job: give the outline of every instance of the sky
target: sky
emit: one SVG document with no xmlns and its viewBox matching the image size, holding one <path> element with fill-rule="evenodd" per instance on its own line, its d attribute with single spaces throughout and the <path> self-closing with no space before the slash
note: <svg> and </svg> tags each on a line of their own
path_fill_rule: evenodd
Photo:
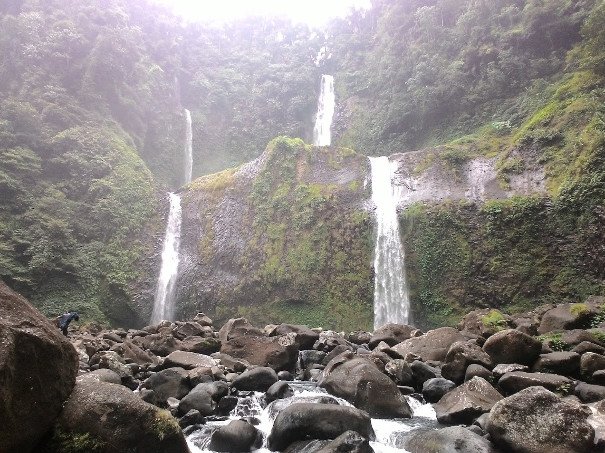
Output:
<svg viewBox="0 0 605 453">
<path fill-rule="evenodd" d="M 169 6 L 187 21 L 200 21 L 225 22 L 251 15 L 258 16 L 286 16 L 297 22 L 305 23 L 311 26 L 320 26 L 324 24 L 331 18 L 345 15 L 352 8 L 366 8 L 370 6 L 370 0 L 155 0 Z"/>
</svg>

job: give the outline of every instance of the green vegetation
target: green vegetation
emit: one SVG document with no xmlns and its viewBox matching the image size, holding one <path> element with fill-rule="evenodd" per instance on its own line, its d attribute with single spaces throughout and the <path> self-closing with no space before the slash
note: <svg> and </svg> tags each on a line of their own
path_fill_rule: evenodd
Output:
<svg viewBox="0 0 605 453">
<path fill-rule="evenodd" d="M 105 444 L 102 442 L 96 439 L 88 433 L 65 432 L 59 428 L 55 428 L 51 438 L 42 448 L 44 453 L 98 453 L 105 450 Z"/>
<path fill-rule="evenodd" d="M 508 324 L 506 319 L 503 315 L 499 310 L 491 310 L 487 315 L 483 316 L 481 320 L 484 325 L 485 326 L 494 330 L 497 331 L 503 330 L 507 328 Z"/>
<path fill-rule="evenodd" d="M 554 351 L 565 351 L 570 349 L 570 345 L 566 343 L 562 340 L 562 333 L 547 333 L 536 338 L 543 343 L 550 347 Z"/>
<path fill-rule="evenodd" d="M 160 441 L 170 436 L 174 436 L 180 432 L 180 428 L 177 421 L 168 411 L 164 410 L 159 410 L 153 422 L 152 427 L 154 433 Z"/>
</svg>

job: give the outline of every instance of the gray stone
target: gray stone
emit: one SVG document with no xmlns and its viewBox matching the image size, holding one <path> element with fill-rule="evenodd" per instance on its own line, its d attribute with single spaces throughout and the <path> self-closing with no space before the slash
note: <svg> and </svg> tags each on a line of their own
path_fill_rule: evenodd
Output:
<svg viewBox="0 0 605 453">
<path fill-rule="evenodd" d="M 559 391 L 564 392 L 573 390 L 573 381 L 567 377 L 553 374 L 541 373 L 511 372 L 502 376 L 498 382 L 498 386 L 507 394 L 512 394 L 529 387 L 534 386 L 541 386 L 552 391 Z"/>
<path fill-rule="evenodd" d="M 580 371 L 580 355 L 574 352 L 554 352 L 546 354 L 542 354 L 534 365 L 532 370 L 538 372 L 542 372 L 558 374 L 569 376 L 578 376 Z"/>
<path fill-rule="evenodd" d="M 457 329 L 449 327 L 444 327 L 429 331 L 420 337 L 409 338 L 391 348 L 404 357 L 409 353 L 415 354 L 423 360 L 434 360 L 443 361 L 451 345 L 458 341 L 467 341 L 466 337 L 460 333 Z"/>
<path fill-rule="evenodd" d="M 426 381 L 423 385 L 422 390 L 422 394 L 426 401 L 430 403 L 435 403 L 439 401 L 444 395 L 455 388 L 456 384 L 453 382 L 444 378 L 434 378 Z"/>
<path fill-rule="evenodd" d="M 502 399 L 502 395 L 484 379 L 479 377 L 476 377 L 457 388 L 444 395 L 434 406 L 436 412 L 437 418 L 440 423 L 453 424 L 458 423 L 471 424 L 474 419 L 484 413 L 489 412 L 495 403 Z"/>
<path fill-rule="evenodd" d="M 210 442 L 208 449 L 212 451 L 223 452 L 246 452 L 250 451 L 259 444 L 259 440 L 261 440 L 260 433 L 255 427 L 243 420 L 233 420 L 227 426 L 222 426 L 212 433 Z"/>
<path fill-rule="evenodd" d="M 532 365 L 541 353 L 542 345 L 540 341 L 515 329 L 509 329 L 497 333 L 488 338 L 483 346 L 483 350 L 488 353 L 495 363 L 499 364 L 506 363 L 506 364 L 517 363 L 525 365 Z"/>
<path fill-rule="evenodd" d="M 274 384 L 279 381 L 275 370 L 269 367 L 258 367 L 244 372 L 233 381 L 233 387 L 239 390 L 254 391 L 265 392 Z"/>
<path fill-rule="evenodd" d="M 411 453 L 497 453 L 495 449 L 488 440 L 466 428 L 458 426 L 434 430 L 420 431 L 411 435 L 405 443 L 405 448 Z"/>
</svg>

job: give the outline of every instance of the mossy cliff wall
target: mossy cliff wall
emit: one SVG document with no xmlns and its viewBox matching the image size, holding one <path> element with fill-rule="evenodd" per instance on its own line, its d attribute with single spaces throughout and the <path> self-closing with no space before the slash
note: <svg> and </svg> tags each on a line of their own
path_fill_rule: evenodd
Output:
<svg viewBox="0 0 605 453">
<path fill-rule="evenodd" d="M 201 310 L 218 319 L 240 315 L 260 324 L 285 321 L 329 328 L 348 329 L 370 328 L 372 323 L 373 274 L 372 265 L 373 242 L 371 217 L 365 205 L 370 195 L 366 185 L 368 162 L 365 157 L 345 148 L 317 148 L 304 144 L 302 140 L 281 137 L 272 141 L 260 158 L 239 168 L 200 178 L 188 186 L 182 195 L 183 219 L 177 317 L 184 317 Z"/>
<path fill-rule="evenodd" d="M 605 295 L 605 96 L 603 77 L 591 71 L 579 71 L 568 74 L 560 83 L 549 88 L 545 103 L 519 127 L 502 132 L 493 128 L 430 152 L 406 154 L 399 158 L 405 182 L 418 191 L 403 189 L 401 218 L 402 232 L 407 252 L 407 271 L 411 292 L 413 322 L 424 327 L 456 323 L 462 315 L 475 308 L 494 307 L 507 312 L 523 311 L 544 303 L 581 302 L 590 294 Z M 448 187 L 447 176 L 460 182 L 460 188 Z"/>
</svg>

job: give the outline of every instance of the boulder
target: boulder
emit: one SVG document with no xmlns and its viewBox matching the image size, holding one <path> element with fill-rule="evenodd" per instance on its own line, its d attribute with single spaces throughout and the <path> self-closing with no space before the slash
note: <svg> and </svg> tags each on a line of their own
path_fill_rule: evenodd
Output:
<svg viewBox="0 0 605 453">
<path fill-rule="evenodd" d="M 414 353 L 424 361 L 432 360 L 443 361 L 451 345 L 458 341 L 465 341 L 467 338 L 454 328 L 448 327 L 444 327 L 429 331 L 420 337 L 409 338 L 391 348 L 404 357 L 407 353 Z"/>
<path fill-rule="evenodd" d="M 119 375 L 113 371 L 106 369 L 98 369 L 91 372 L 81 375 L 76 378 L 77 382 L 91 381 L 96 382 L 103 382 L 121 385 L 121 379 Z"/>
<path fill-rule="evenodd" d="M 411 453 L 497 453 L 494 447 L 488 440 L 461 426 L 457 426 L 434 430 L 418 431 L 410 435 L 405 444 L 405 449 Z"/>
<path fill-rule="evenodd" d="M 530 387 L 502 400 L 495 404 L 490 413 L 486 424 L 486 428 L 493 442 L 503 451 L 515 451 L 527 453 L 584 453 L 591 451 L 595 434 L 587 419 L 590 414 L 590 410 L 579 405 L 562 400 L 553 393 L 542 387 Z"/>
<path fill-rule="evenodd" d="M 198 410 L 193 409 L 188 412 L 179 419 L 178 422 L 180 427 L 183 428 L 194 425 L 200 425 L 205 423 L 205 419 Z"/>
<path fill-rule="evenodd" d="M 486 338 L 496 333 L 501 330 L 514 327 L 514 323 L 511 317 L 495 309 L 486 308 L 486 309 L 473 310 L 463 317 L 458 326 L 458 330 L 467 332 Z"/>
<path fill-rule="evenodd" d="M 410 367 L 412 371 L 414 379 L 418 387 L 422 386 L 424 382 L 430 379 L 436 378 L 439 374 L 438 370 L 419 360 L 416 360 L 411 363 Z"/>
<path fill-rule="evenodd" d="M 189 321 L 187 322 L 177 322 L 175 327 L 172 333 L 175 338 L 182 340 L 188 337 L 192 336 L 196 336 L 205 337 L 206 329 L 198 323 L 194 321 Z"/>
<path fill-rule="evenodd" d="M 493 375 L 498 379 L 505 374 L 510 372 L 519 371 L 529 371 L 529 367 L 525 365 L 517 364 L 499 364 L 494 367 L 492 371 Z"/>
<path fill-rule="evenodd" d="M 356 331 L 349 333 L 347 336 L 347 340 L 352 343 L 357 345 L 368 344 L 372 336 L 372 334 L 368 332 L 364 331 Z"/>
<path fill-rule="evenodd" d="M 411 368 L 409 364 L 404 360 L 400 359 L 396 359 L 388 362 L 385 366 L 385 373 L 393 378 L 398 385 L 407 386 L 412 386 L 414 383 L 414 376 Z"/>
<path fill-rule="evenodd" d="M 270 336 L 282 336 L 290 333 L 294 333 L 295 342 L 298 346 L 300 350 L 308 350 L 312 349 L 314 344 L 319 338 L 319 334 L 306 326 L 302 325 L 280 324 L 271 331 Z"/>
<path fill-rule="evenodd" d="M 260 337 L 264 336 L 263 330 L 254 326 L 245 318 L 235 318 L 227 321 L 221 328 L 218 333 L 220 341 L 225 344 L 229 340 L 245 336 L 253 336 Z"/>
<path fill-rule="evenodd" d="M 334 439 L 350 430 L 354 431 L 369 440 L 374 440 L 374 435 L 369 414 L 355 408 L 331 404 L 313 403 L 295 403 L 282 410 L 277 416 L 268 439 L 268 447 L 272 450 L 283 450 L 294 442 L 307 439 Z"/>
<path fill-rule="evenodd" d="M 342 434 L 332 441 L 327 442 L 322 448 L 318 449 L 315 453 L 341 453 L 345 452 L 350 453 L 372 453 L 375 451 L 370 447 L 368 439 L 363 437 L 357 432 L 349 430 Z"/>
<path fill-rule="evenodd" d="M 541 353 L 542 345 L 540 341 L 532 337 L 517 330 L 509 329 L 497 333 L 488 338 L 483 346 L 483 350 L 488 353 L 495 363 L 501 364 L 504 363 L 517 363 L 525 365 L 532 365 Z"/>
<path fill-rule="evenodd" d="M 531 370 L 537 372 L 542 372 L 558 374 L 569 376 L 578 376 L 580 371 L 580 355 L 574 352 L 553 352 L 546 354 L 541 354 Z"/>
<path fill-rule="evenodd" d="M 312 365 L 317 364 L 321 364 L 327 354 L 323 351 L 311 350 L 305 350 L 301 351 L 300 350 L 299 359 L 300 368 L 305 369 Z"/>
<path fill-rule="evenodd" d="M 589 384 L 582 382 L 578 382 L 575 387 L 574 394 L 584 403 L 591 403 L 603 400 L 605 400 L 605 387 L 600 385 L 595 385 Z"/>
<path fill-rule="evenodd" d="M 397 385 L 384 374 L 371 362 L 363 358 L 356 357 L 351 353 L 346 353 L 332 360 L 324 370 L 320 385 L 333 395 L 344 398 L 356 407 L 366 411 L 373 417 L 411 417 L 412 412 L 407 402 L 398 390 Z"/>
<path fill-rule="evenodd" d="M 493 362 L 490 356 L 485 352 L 473 341 L 467 341 L 463 342 L 456 342 L 450 347 L 445 358 L 445 362 L 442 368 L 441 373 L 443 377 L 459 384 L 464 381 L 465 373 L 468 366 L 472 364 L 477 364 L 489 369 L 493 368 Z"/>
<path fill-rule="evenodd" d="M 153 391 L 154 395 L 150 402 L 157 405 L 164 407 L 169 397 L 180 399 L 189 393 L 190 389 L 188 376 L 188 372 L 182 368 L 175 367 L 169 368 L 153 374 L 143 382 L 142 387 Z"/>
<path fill-rule="evenodd" d="M 418 329 L 408 325 L 389 323 L 381 327 L 374 331 L 368 345 L 373 350 L 380 342 L 384 342 L 390 346 L 393 346 L 406 340 L 412 337 L 412 333 Z"/>
<path fill-rule="evenodd" d="M 116 352 L 123 358 L 131 363 L 135 363 L 139 365 L 146 365 L 148 364 L 157 365 L 158 361 L 158 357 L 156 355 L 144 350 L 138 346 L 131 340 L 125 340 L 121 343 L 113 346 L 111 350 Z"/>
<path fill-rule="evenodd" d="M 167 368 L 172 367 L 179 367 L 190 370 L 195 368 L 202 367 L 210 368 L 216 366 L 216 361 L 212 357 L 205 355 L 191 352 L 175 351 L 166 356 L 163 366 Z"/>
<path fill-rule="evenodd" d="M 450 424 L 462 423 L 463 424 L 471 424 L 473 420 L 482 414 L 490 411 L 494 404 L 503 398 L 501 394 L 484 379 L 479 377 L 475 377 L 457 388 L 444 395 L 434 406 L 438 421 L 441 423 Z"/>
<path fill-rule="evenodd" d="M 0 281 L 0 452 L 29 452 L 51 426 L 74 387 L 78 365 L 78 353 L 55 325 L 53 325 L 21 296 Z"/>
<path fill-rule="evenodd" d="M 591 352 L 602 355 L 605 354 L 605 347 L 601 346 L 590 341 L 583 341 L 573 347 L 571 351 L 577 353 L 581 355 L 587 352 Z"/>
<path fill-rule="evenodd" d="M 449 380 L 442 378 L 434 378 L 426 381 L 423 385 L 422 390 L 422 394 L 426 401 L 430 403 L 435 403 L 439 401 L 445 394 L 452 390 L 456 387 L 455 383 Z"/>
<path fill-rule="evenodd" d="M 596 313 L 588 304 L 561 304 L 545 312 L 542 318 L 537 333 L 542 334 L 553 331 L 559 331 L 577 329 L 581 329 L 588 326 L 592 317 Z"/>
<path fill-rule="evenodd" d="M 274 384 L 279 381 L 275 370 L 269 367 L 258 367 L 247 371 L 238 376 L 232 383 L 233 387 L 239 390 L 265 392 Z"/>
<path fill-rule="evenodd" d="M 266 392 L 265 396 L 267 403 L 269 403 L 275 400 L 280 399 L 291 397 L 294 393 L 291 387 L 284 381 L 278 381 L 271 385 Z"/>
<path fill-rule="evenodd" d="M 196 353 L 200 354 L 209 355 L 220 351 L 221 346 L 221 342 L 218 338 L 209 337 L 192 336 L 184 338 L 181 343 L 179 349 L 183 351 Z"/>
<path fill-rule="evenodd" d="M 319 333 L 319 338 L 312 348 L 323 351 L 327 353 L 331 352 L 336 346 L 340 345 L 347 346 L 347 349 L 353 350 L 355 349 L 353 344 L 345 340 L 343 337 L 332 331 L 324 331 Z"/>
<path fill-rule="evenodd" d="M 498 386 L 507 394 L 512 394 L 529 387 L 534 386 L 541 386 L 553 391 L 557 391 L 566 392 L 572 390 L 573 381 L 567 377 L 553 374 L 520 372 L 511 372 L 503 375 L 498 382 Z"/>
<path fill-rule="evenodd" d="M 199 324 L 203 327 L 212 327 L 213 323 L 212 319 L 203 313 L 197 313 L 193 320 Z"/>
<path fill-rule="evenodd" d="M 251 451 L 254 447 L 258 447 L 262 439 L 260 432 L 248 422 L 241 420 L 233 420 L 228 424 L 219 428 L 212 433 L 210 443 L 208 447 L 209 450 L 219 452 L 246 452 Z"/>
<path fill-rule="evenodd" d="M 179 349 L 180 343 L 168 332 L 152 334 L 142 337 L 136 337 L 133 341 L 135 344 L 143 349 L 148 350 L 159 356 L 164 357 L 178 349 Z"/>
<path fill-rule="evenodd" d="M 470 364 L 466 370 L 464 377 L 464 381 L 468 381 L 475 377 L 481 377 L 489 382 L 493 382 L 493 373 L 488 369 L 480 365 L 476 364 Z"/>
<path fill-rule="evenodd" d="M 110 453 L 130 451 L 141 452 L 151 451 L 161 453 L 189 453 L 185 439 L 177 421 L 166 411 L 144 402 L 132 392 L 123 386 L 101 382 L 81 382 L 77 383 L 58 420 L 58 428 L 64 433 L 60 440 L 70 442 L 71 437 L 87 435 L 89 441 L 95 445 L 99 453 Z M 65 448 L 59 446 L 58 451 L 72 451 Z"/>
<path fill-rule="evenodd" d="M 261 366 L 268 366 L 277 371 L 294 369 L 298 358 L 298 347 L 288 336 L 276 337 L 265 337 L 242 335 L 222 343 L 221 348 L 221 353 L 229 355 L 233 357 L 245 360 L 251 364 Z"/>
<path fill-rule="evenodd" d="M 180 401 L 178 407 L 178 412 L 183 415 L 192 410 L 196 410 L 200 412 L 201 415 L 205 416 L 212 415 L 216 408 L 216 403 L 213 396 L 217 397 L 213 392 L 214 388 L 210 387 L 211 384 L 204 383 L 199 384 L 184 397 Z"/>
<path fill-rule="evenodd" d="M 601 370 L 605 370 L 605 356 L 591 352 L 587 352 L 582 355 L 580 361 L 580 368 L 582 376 L 590 377 L 595 372 Z"/>
</svg>

